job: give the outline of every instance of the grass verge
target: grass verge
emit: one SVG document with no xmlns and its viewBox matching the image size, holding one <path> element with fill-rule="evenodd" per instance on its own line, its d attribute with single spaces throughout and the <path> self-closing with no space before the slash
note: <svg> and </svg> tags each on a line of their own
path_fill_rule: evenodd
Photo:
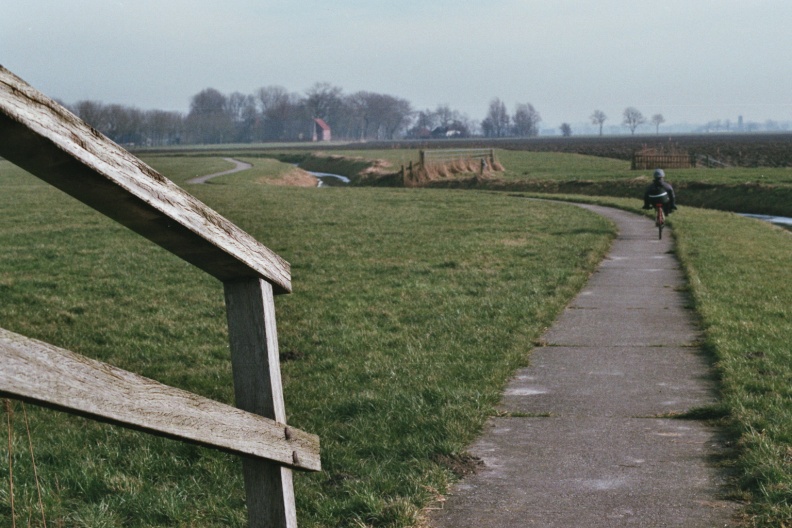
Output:
<svg viewBox="0 0 792 528">
<path fill-rule="evenodd" d="M 579 288 L 609 246 L 614 227 L 597 216 L 577 208 L 514 200 L 503 194 L 399 189 L 308 189 L 261 185 L 255 172 L 241 172 L 189 190 L 291 262 L 295 294 L 276 299 L 289 423 L 322 436 L 323 473 L 296 475 L 298 513 L 302 526 L 409 526 L 421 509 L 465 467 L 465 450 L 494 409 L 509 374 L 525 363 L 533 341 Z M 2 216 L 0 229 L 0 325 L 220 401 L 233 401 L 221 284 L 5 162 L 0 162 Z M 239 461 L 228 455 L 29 406 L 32 437 L 49 525 L 75 526 L 241 526 L 246 523 Z M 34 479 L 17 403 L 12 444 L 17 522 L 38 519 Z M 181 160 L 171 158 L 148 160 L 178 183 L 209 169 L 205 159 Z M 8 479 L 0 480 L 0 518 L 11 519 Z M 0 476 L 9 475 L 8 455 L 0 459 Z"/>
</svg>

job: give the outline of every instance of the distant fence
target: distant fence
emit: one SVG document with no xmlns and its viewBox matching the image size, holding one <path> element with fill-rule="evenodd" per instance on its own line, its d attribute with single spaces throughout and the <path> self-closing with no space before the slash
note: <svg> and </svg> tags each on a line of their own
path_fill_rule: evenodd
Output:
<svg viewBox="0 0 792 528">
<path fill-rule="evenodd" d="M 688 154 L 684 153 L 683 154 L 677 153 L 671 154 L 661 153 L 633 152 L 631 170 L 643 170 L 659 168 L 667 169 L 691 168 L 696 166 L 695 158 Z"/>
<path fill-rule="evenodd" d="M 456 173 L 474 173 L 482 175 L 489 170 L 502 170 L 495 158 L 494 149 L 430 149 L 419 151 L 419 159 L 416 165 L 412 161 L 407 165 L 401 167 L 402 180 L 405 186 L 415 186 L 426 180 L 431 179 L 433 175 L 447 176 Z"/>
<path fill-rule="evenodd" d="M 435 164 L 443 164 L 454 161 L 473 160 L 483 160 L 490 166 L 495 164 L 494 149 L 432 149 L 430 150 L 421 150 L 419 154 L 420 156 L 419 163 L 421 167 L 425 167 Z"/>
</svg>

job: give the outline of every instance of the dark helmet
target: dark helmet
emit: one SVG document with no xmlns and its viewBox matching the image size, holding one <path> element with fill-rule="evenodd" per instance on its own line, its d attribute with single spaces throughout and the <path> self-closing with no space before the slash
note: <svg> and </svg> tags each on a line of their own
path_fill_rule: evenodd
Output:
<svg viewBox="0 0 792 528">
<path fill-rule="evenodd" d="M 658 169 L 655 170 L 654 175 L 654 180 L 660 180 L 664 178 L 665 176 L 665 174 L 663 170 L 658 168 Z"/>
</svg>

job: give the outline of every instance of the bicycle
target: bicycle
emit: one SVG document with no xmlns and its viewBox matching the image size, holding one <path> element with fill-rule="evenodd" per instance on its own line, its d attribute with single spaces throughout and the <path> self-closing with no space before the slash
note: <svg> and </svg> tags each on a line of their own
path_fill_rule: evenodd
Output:
<svg viewBox="0 0 792 528">
<path fill-rule="evenodd" d="M 658 239 L 662 239 L 663 228 L 665 227 L 665 216 L 663 208 L 663 204 L 654 204 L 656 212 L 655 221 L 655 225 L 658 229 Z"/>
</svg>

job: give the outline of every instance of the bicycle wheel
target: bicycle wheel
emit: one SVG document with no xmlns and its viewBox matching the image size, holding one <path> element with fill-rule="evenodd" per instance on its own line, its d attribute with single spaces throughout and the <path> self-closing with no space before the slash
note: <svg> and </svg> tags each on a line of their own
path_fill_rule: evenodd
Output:
<svg viewBox="0 0 792 528">
<path fill-rule="evenodd" d="M 664 214 L 662 207 L 656 205 L 656 225 L 658 228 L 658 239 L 662 240 L 662 234 L 664 226 L 665 221 Z"/>
</svg>

